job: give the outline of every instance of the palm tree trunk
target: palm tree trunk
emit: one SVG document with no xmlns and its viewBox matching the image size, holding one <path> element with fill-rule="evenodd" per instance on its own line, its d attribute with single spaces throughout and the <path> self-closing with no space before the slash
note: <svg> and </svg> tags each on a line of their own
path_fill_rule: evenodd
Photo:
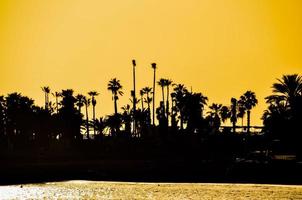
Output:
<svg viewBox="0 0 302 200">
<path fill-rule="evenodd" d="M 49 108 L 49 93 L 47 93 L 47 108 Z"/>
<path fill-rule="evenodd" d="M 184 114 L 180 113 L 180 129 L 183 130 L 184 129 L 184 125 L 183 127 L 184 123 L 183 115 Z"/>
<path fill-rule="evenodd" d="M 58 97 L 56 95 L 56 112 L 58 115 Z"/>
<path fill-rule="evenodd" d="M 45 110 L 47 110 L 48 109 L 47 104 L 47 93 L 45 91 Z"/>
<path fill-rule="evenodd" d="M 165 104 L 164 91 L 164 86 L 162 86 L 162 91 L 163 105 L 163 114 L 165 117 L 165 110 L 166 112 L 165 108 Z"/>
<path fill-rule="evenodd" d="M 114 99 L 114 105 L 115 115 L 117 115 L 117 96 L 115 94 Z"/>
<path fill-rule="evenodd" d="M 252 111 L 248 110 L 247 111 L 247 133 L 250 133 L 250 112 Z"/>
<path fill-rule="evenodd" d="M 175 124 L 174 115 L 174 108 L 173 110 L 174 106 L 174 102 L 172 98 L 172 103 L 171 107 L 172 105 L 171 110 L 171 125 L 173 129 L 174 127 L 174 122 Z"/>
<path fill-rule="evenodd" d="M 167 86 L 167 94 L 166 109 L 167 123 L 168 127 L 169 125 L 169 86 Z"/>
<path fill-rule="evenodd" d="M 89 124 L 88 111 L 88 107 L 86 104 L 85 108 L 86 106 L 86 129 L 87 139 L 91 139 L 89 137 Z"/>
<path fill-rule="evenodd" d="M 244 119 L 243 115 L 241 119 L 242 127 L 242 132 L 244 132 Z"/>
<path fill-rule="evenodd" d="M 163 104 L 163 106 L 165 102 L 164 93 L 164 86 L 162 86 L 162 92 Z"/>
<path fill-rule="evenodd" d="M 142 112 L 144 110 L 143 97 L 142 95 L 141 97 L 141 101 L 142 107 Z"/>
<path fill-rule="evenodd" d="M 152 117 L 153 123 L 153 127 L 155 124 L 155 88 L 156 74 L 156 70 L 154 67 L 154 71 L 153 84 L 153 111 L 152 115 L 153 113 L 153 119 Z"/>
<path fill-rule="evenodd" d="M 95 105 L 93 105 L 93 123 L 94 135 L 94 139 L 96 134 L 95 120 Z"/>
<path fill-rule="evenodd" d="M 136 121 L 135 117 L 136 113 L 136 81 L 135 77 L 136 79 L 135 72 L 135 62 L 134 60 L 133 67 L 133 135 L 136 135 Z"/>
<path fill-rule="evenodd" d="M 148 111 L 148 124 L 149 126 L 151 122 L 151 118 L 150 107 L 149 97 L 149 93 L 147 91 L 147 97 Z"/>
</svg>

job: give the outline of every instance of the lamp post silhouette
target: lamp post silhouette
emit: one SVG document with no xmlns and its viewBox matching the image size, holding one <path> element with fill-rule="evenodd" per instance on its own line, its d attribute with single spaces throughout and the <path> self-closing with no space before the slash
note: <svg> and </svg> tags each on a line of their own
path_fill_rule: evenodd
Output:
<svg viewBox="0 0 302 200">
<path fill-rule="evenodd" d="M 135 72 L 136 63 L 135 59 L 132 60 L 133 70 L 133 134 L 135 137 L 136 133 L 136 121 L 135 117 L 136 113 L 136 81 L 135 77 L 136 79 Z"/>
<path fill-rule="evenodd" d="M 153 111 L 152 116 L 153 114 L 153 120 L 152 118 L 153 122 L 153 127 L 155 124 L 155 88 L 156 74 L 156 63 L 151 63 L 152 69 L 154 70 L 153 83 Z"/>
</svg>

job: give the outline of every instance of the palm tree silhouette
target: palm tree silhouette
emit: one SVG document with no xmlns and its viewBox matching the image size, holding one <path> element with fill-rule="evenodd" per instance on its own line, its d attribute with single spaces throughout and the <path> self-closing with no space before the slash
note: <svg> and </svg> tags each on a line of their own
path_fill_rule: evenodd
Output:
<svg viewBox="0 0 302 200">
<path fill-rule="evenodd" d="M 75 106 L 76 102 L 76 98 L 73 96 L 73 92 L 75 92 L 71 89 L 67 89 L 62 91 L 61 95 L 62 93 L 61 107 L 59 111 L 60 119 L 63 123 L 63 127 L 62 136 L 63 137 L 70 140 L 76 139 L 80 139 L 81 138 L 81 134 L 80 129 L 82 121 L 82 117 Z"/>
<path fill-rule="evenodd" d="M 125 126 L 125 132 L 128 134 L 132 133 L 131 132 L 131 108 L 129 104 L 125 105 L 122 107 L 121 108 L 123 112 L 122 116 L 123 122 Z"/>
<path fill-rule="evenodd" d="M 76 97 L 76 105 L 78 108 L 78 112 L 81 113 L 81 109 L 84 105 L 84 99 L 85 99 L 84 95 L 80 94 L 79 93 Z"/>
<path fill-rule="evenodd" d="M 140 99 L 141 103 L 142 111 L 144 110 L 144 103 L 143 105 L 144 101 L 144 96 L 145 92 L 142 88 L 140 91 Z"/>
<path fill-rule="evenodd" d="M 221 119 L 220 115 L 222 106 L 222 104 L 218 104 L 214 103 L 213 104 L 209 106 L 210 111 L 208 111 L 210 117 L 213 121 L 213 126 L 216 130 L 219 129 L 219 128 L 221 124 Z"/>
<path fill-rule="evenodd" d="M 244 123 L 243 122 L 244 117 L 246 113 L 246 109 L 244 103 L 244 101 L 240 98 L 238 101 L 238 112 L 237 117 L 240 118 L 241 118 L 241 123 L 243 128 Z"/>
<path fill-rule="evenodd" d="M 89 119 L 88 112 L 88 108 L 91 102 L 91 100 L 85 96 L 84 95 L 83 102 L 85 106 L 86 114 L 86 129 L 87 139 L 90 139 L 89 134 Z"/>
<path fill-rule="evenodd" d="M 166 85 L 166 79 L 161 78 L 157 83 L 161 88 L 162 90 L 162 99 L 163 105 L 162 103 L 163 109 L 164 113 L 166 111 L 165 108 L 165 100 L 164 89 Z M 163 112 L 164 116 L 165 116 L 165 115 Z"/>
<path fill-rule="evenodd" d="M 50 88 L 48 86 L 44 86 L 43 88 L 42 86 L 42 91 L 44 92 L 45 98 L 45 109 L 48 110 L 49 106 L 49 98 Z"/>
<path fill-rule="evenodd" d="M 170 95 L 169 88 L 172 84 L 172 80 L 168 79 L 165 79 L 165 85 L 167 88 L 167 94 L 166 107 L 166 111 L 167 121 L 169 124 L 169 116 L 168 118 L 169 114 L 169 97 Z"/>
<path fill-rule="evenodd" d="M 153 99 L 152 97 L 153 101 L 153 119 L 152 117 L 153 123 L 153 127 L 155 124 L 155 88 L 156 76 L 156 72 L 157 66 L 156 68 L 156 63 L 151 63 L 152 69 L 154 70 L 153 81 Z"/>
<path fill-rule="evenodd" d="M 152 98 L 148 95 L 150 95 L 151 92 L 152 94 L 152 88 L 148 87 L 145 87 L 141 90 L 143 90 L 144 94 L 146 94 L 147 97 L 144 99 L 144 102 L 147 103 L 148 107 L 149 111 L 150 109 L 150 103 L 152 102 Z"/>
<path fill-rule="evenodd" d="M 230 116 L 230 111 L 228 107 L 226 106 L 222 106 L 220 110 L 220 114 L 219 112 L 222 122 L 224 123 Z"/>
<path fill-rule="evenodd" d="M 95 91 L 91 91 L 87 94 L 92 97 L 90 98 L 92 99 L 91 101 L 93 108 L 93 121 L 94 133 L 94 137 L 96 136 L 96 132 L 95 121 L 96 117 L 95 119 L 95 107 L 97 102 L 96 101 L 95 96 L 99 95 L 99 93 Z"/>
<path fill-rule="evenodd" d="M 302 76 L 295 74 L 291 75 L 283 75 L 281 79 L 277 79 L 278 82 L 273 84 L 272 88 L 273 90 L 273 94 L 265 98 L 267 103 L 269 103 L 268 111 L 267 109 L 263 116 L 264 123 L 266 131 L 273 137 L 276 138 L 281 139 L 281 141 L 291 141 L 293 147 L 300 150 L 300 145 L 296 142 L 301 140 L 300 131 L 302 115 L 301 116 L 302 110 Z"/>
<path fill-rule="evenodd" d="M 191 133 L 195 132 L 198 128 L 200 131 L 200 127 L 203 117 L 202 112 L 203 114 L 204 107 L 207 103 L 208 98 L 201 93 L 196 93 L 187 92 L 184 96 L 184 103 L 183 110 L 184 108 L 185 119 L 187 122 L 187 126 L 186 130 L 190 133 Z"/>
<path fill-rule="evenodd" d="M 237 115 L 237 104 L 238 102 L 236 98 L 231 98 L 231 103 L 230 116 L 230 120 L 232 124 L 233 128 L 233 133 L 237 132 L 236 131 Z"/>
<path fill-rule="evenodd" d="M 120 98 L 118 97 L 119 95 L 122 96 L 123 94 L 122 90 L 121 92 L 122 86 L 120 83 L 120 80 L 118 80 L 115 78 L 114 78 L 110 80 L 108 84 L 107 89 L 112 92 L 114 103 L 114 111 L 116 115 L 118 113 L 117 108 L 117 100 Z"/>
<path fill-rule="evenodd" d="M 180 117 L 180 129 L 182 130 L 184 129 L 185 111 L 185 106 L 186 102 L 185 101 L 185 97 L 188 92 L 188 91 L 184 85 L 182 84 L 173 84 L 174 88 L 174 92 L 172 93 L 175 98 L 175 110 L 176 112 L 179 111 Z M 177 113 L 174 114 L 177 115 Z"/>
<path fill-rule="evenodd" d="M 291 118 L 292 119 L 290 114 L 289 113 L 288 106 L 283 102 L 279 102 L 276 104 L 270 104 L 266 110 L 264 112 L 262 118 L 265 130 L 266 133 L 271 137 L 280 139 L 283 138 L 289 138 L 293 139 L 295 137 L 291 137 L 294 135 L 288 134 L 290 128 L 291 130 L 293 124 L 292 123 L 289 127 L 288 125 Z"/>
<path fill-rule="evenodd" d="M 302 76 L 295 74 L 291 75 L 283 75 L 282 79 L 277 79 L 278 82 L 273 84 L 272 88 L 274 94 L 269 96 L 265 98 L 268 104 L 269 103 L 273 103 L 284 102 L 286 106 L 288 106 L 292 110 L 295 105 L 294 101 L 295 103 L 296 98 L 302 95 Z"/>
<path fill-rule="evenodd" d="M 250 133 L 250 117 L 251 109 L 257 105 L 258 101 L 256 98 L 256 97 L 255 93 L 251 91 L 248 91 L 244 93 L 240 98 L 240 102 L 242 102 L 242 104 L 246 110 L 247 112 L 247 132 Z"/>
<path fill-rule="evenodd" d="M 144 99 L 144 102 L 147 103 L 148 109 L 148 124 L 152 123 L 151 122 L 150 119 L 151 115 L 150 104 L 152 102 L 152 98 L 148 95 L 152 92 L 152 88 L 148 87 L 145 87 L 141 90 L 143 90 L 147 97 Z"/>
<path fill-rule="evenodd" d="M 120 132 L 120 128 L 122 125 L 122 115 L 118 113 L 111 115 L 107 116 L 107 117 L 104 123 L 107 129 L 109 129 L 110 135 L 113 136 L 118 136 L 116 135 Z"/>
<path fill-rule="evenodd" d="M 103 117 L 98 118 L 100 119 L 96 119 L 95 124 L 95 126 L 97 130 L 99 138 L 102 138 L 103 136 L 103 132 L 105 128 L 105 124 L 103 120 Z"/>
<path fill-rule="evenodd" d="M 20 142 L 24 142 L 29 141 L 32 135 L 31 128 L 35 125 L 33 122 L 33 112 L 34 100 L 31 99 L 25 96 L 23 96 L 19 93 L 13 92 L 15 93 L 8 94 L 6 98 L 4 99 L 6 100 L 5 105 L 6 103 L 5 121 L 4 121 L 6 129 L 7 136 L 9 140 L 14 138 L 20 141 Z M 40 134 L 44 134 L 47 132 L 43 132 Z"/>
<path fill-rule="evenodd" d="M 173 91 L 173 93 L 171 93 L 172 104 L 171 113 L 171 125 L 173 129 L 176 129 L 177 127 L 176 114 L 177 116 L 176 98 L 176 95 Z"/>
<path fill-rule="evenodd" d="M 61 95 L 61 93 L 60 92 L 56 92 L 51 94 L 55 97 L 55 99 L 56 103 L 55 101 L 56 105 L 56 112 L 58 115 L 58 106 L 59 102 L 58 104 L 58 99 Z"/>
<path fill-rule="evenodd" d="M 222 104 L 220 104 L 212 103 L 209 107 L 210 110 L 207 112 L 214 118 L 219 118 L 220 121 L 220 113 L 222 106 Z"/>
</svg>

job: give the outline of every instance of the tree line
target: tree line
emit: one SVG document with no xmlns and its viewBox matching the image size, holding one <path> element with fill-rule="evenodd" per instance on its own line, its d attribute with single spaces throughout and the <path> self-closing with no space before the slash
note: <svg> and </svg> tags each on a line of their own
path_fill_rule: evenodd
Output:
<svg viewBox="0 0 302 200">
<path fill-rule="evenodd" d="M 231 98 L 229 105 L 214 103 L 208 105 L 208 97 L 198 92 L 189 91 L 185 85 L 176 83 L 169 79 L 161 78 L 156 81 L 156 64 L 152 63 L 152 69 L 154 70 L 153 87 L 144 87 L 139 90 L 138 99 L 133 89 L 130 103 L 119 107 L 118 100 L 124 94 L 121 82 L 116 77 L 108 81 L 107 89 L 112 93 L 113 109 L 114 113 L 103 117 L 97 117 L 95 111 L 97 104 L 96 96 L 100 94 L 96 91 L 89 91 L 87 95 L 77 94 L 71 88 L 52 92 L 48 85 L 41 88 L 45 98 L 45 105 L 41 107 L 36 105 L 32 99 L 17 92 L 11 93 L 5 96 L 0 96 L 0 144 L 2 148 L 26 147 L 34 142 L 41 146 L 48 146 L 51 141 L 76 142 L 87 140 L 101 141 L 105 138 L 123 138 L 131 140 L 136 139 L 151 140 L 155 138 L 165 141 L 177 136 L 189 137 L 193 135 L 199 138 L 205 138 L 216 135 L 228 134 L 232 135 L 236 134 L 245 137 L 252 135 L 251 128 L 251 112 L 258 102 L 255 92 L 248 90 L 238 98 Z M 272 85 L 272 95 L 265 98 L 268 108 L 264 112 L 262 119 L 264 127 L 260 135 L 268 139 L 267 147 L 277 140 L 290 147 L 296 152 L 300 152 L 299 144 L 301 137 L 299 133 L 301 129 L 300 124 L 302 120 L 302 78 L 299 74 L 285 75 Z M 156 86 L 160 87 L 161 95 L 160 105 L 156 108 L 154 103 Z M 241 134 L 236 132 L 239 118 L 243 128 L 245 115 L 246 117 L 246 130 Z M 228 120 L 232 123 L 231 127 L 220 127 Z M 92 106 L 92 118 L 89 118 L 88 106 Z M 132 62 L 135 70 L 136 63 Z"/>
</svg>

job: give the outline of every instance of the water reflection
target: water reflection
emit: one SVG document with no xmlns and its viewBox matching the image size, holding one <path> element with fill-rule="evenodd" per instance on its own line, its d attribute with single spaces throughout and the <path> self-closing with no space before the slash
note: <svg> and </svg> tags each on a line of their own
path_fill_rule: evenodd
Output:
<svg viewBox="0 0 302 200">
<path fill-rule="evenodd" d="M 123 182 L 101 182 L 76 180 L 78 181 L 55 182 L 40 184 L 32 184 L 8 186 L 0 186 L 0 198 L 3 199 L 217 199 L 219 200 L 226 199 L 302 199 L 302 186 L 272 185 L 248 184 L 227 184 L 179 183 L 145 183 Z"/>
</svg>

